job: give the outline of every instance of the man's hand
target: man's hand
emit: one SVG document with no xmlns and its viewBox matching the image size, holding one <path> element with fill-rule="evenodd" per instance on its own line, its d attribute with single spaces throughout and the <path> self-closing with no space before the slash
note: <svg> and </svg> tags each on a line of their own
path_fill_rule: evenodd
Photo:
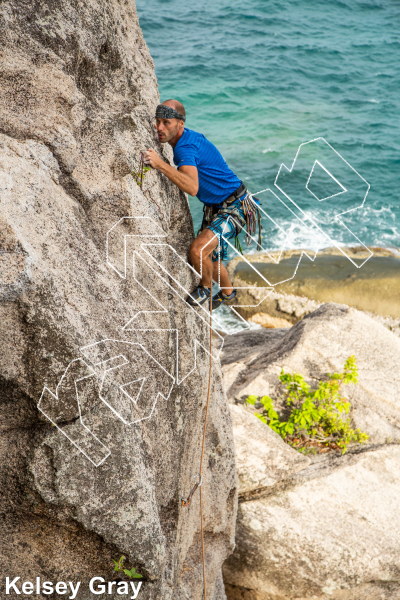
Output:
<svg viewBox="0 0 400 600">
<path fill-rule="evenodd" d="M 150 149 L 143 153 L 143 155 L 144 163 L 152 168 L 159 169 L 160 169 L 161 165 L 166 163 L 161 159 L 153 148 L 150 148 Z"/>
<path fill-rule="evenodd" d="M 188 165 L 181 166 L 178 170 L 171 166 L 160 158 L 154 149 L 151 148 L 143 153 L 144 163 L 166 175 L 180 190 L 193 196 L 197 195 L 199 187 L 198 171 L 197 167 Z"/>
</svg>

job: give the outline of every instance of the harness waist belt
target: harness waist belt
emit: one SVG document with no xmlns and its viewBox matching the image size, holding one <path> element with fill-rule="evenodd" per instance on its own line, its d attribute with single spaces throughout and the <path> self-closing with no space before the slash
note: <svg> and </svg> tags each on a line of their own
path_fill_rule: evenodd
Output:
<svg viewBox="0 0 400 600">
<path fill-rule="evenodd" d="M 222 204 L 226 203 L 229 204 L 236 200 L 246 193 L 247 189 L 245 185 L 241 181 L 241 185 L 228 197 L 220 204 Z"/>
</svg>

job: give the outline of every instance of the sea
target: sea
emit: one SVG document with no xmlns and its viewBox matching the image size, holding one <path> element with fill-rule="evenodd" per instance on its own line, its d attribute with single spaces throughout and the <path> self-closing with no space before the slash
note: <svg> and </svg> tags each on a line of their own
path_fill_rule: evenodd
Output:
<svg viewBox="0 0 400 600">
<path fill-rule="evenodd" d="M 141 29 L 154 61 L 161 99 L 177 98 L 184 104 L 187 114 L 186 126 L 202 133 L 218 147 L 230 167 L 262 203 L 263 249 L 300 248 L 361 245 L 390 248 L 400 255 L 400 2 L 395 0 L 205 0 L 193 3 L 182 0 L 136 0 Z M 202 220 L 202 204 L 195 198 L 189 198 L 196 231 Z M 255 242 L 249 248 L 242 242 L 244 254 L 256 252 Z"/>
</svg>

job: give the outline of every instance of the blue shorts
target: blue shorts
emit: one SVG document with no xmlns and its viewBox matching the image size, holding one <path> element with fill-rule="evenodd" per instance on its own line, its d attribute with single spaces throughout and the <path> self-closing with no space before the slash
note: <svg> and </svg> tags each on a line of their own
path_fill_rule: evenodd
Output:
<svg viewBox="0 0 400 600">
<path fill-rule="evenodd" d="M 236 237 L 238 233 L 236 221 L 234 216 L 228 214 L 226 215 L 218 216 L 211 224 L 206 227 L 218 236 L 218 240 L 219 244 L 212 254 L 212 261 L 215 262 L 219 260 L 223 261 L 228 259 L 228 243 L 226 241 Z M 242 218 L 245 219 L 245 218 L 242 202 L 246 195 L 245 193 L 241 198 L 239 198 L 228 207 L 231 208 L 237 208 Z"/>
</svg>

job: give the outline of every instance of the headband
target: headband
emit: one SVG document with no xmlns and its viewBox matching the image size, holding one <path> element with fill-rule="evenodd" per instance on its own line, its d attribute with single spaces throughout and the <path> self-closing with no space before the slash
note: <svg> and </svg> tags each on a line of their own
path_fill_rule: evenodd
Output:
<svg viewBox="0 0 400 600">
<path fill-rule="evenodd" d="M 176 110 L 169 106 L 161 104 L 159 104 L 156 109 L 155 117 L 157 118 L 166 119 L 172 119 L 174 118 L 179 119 L 185 121 L 186 117 L 178 112 Z"/>
</svg>

